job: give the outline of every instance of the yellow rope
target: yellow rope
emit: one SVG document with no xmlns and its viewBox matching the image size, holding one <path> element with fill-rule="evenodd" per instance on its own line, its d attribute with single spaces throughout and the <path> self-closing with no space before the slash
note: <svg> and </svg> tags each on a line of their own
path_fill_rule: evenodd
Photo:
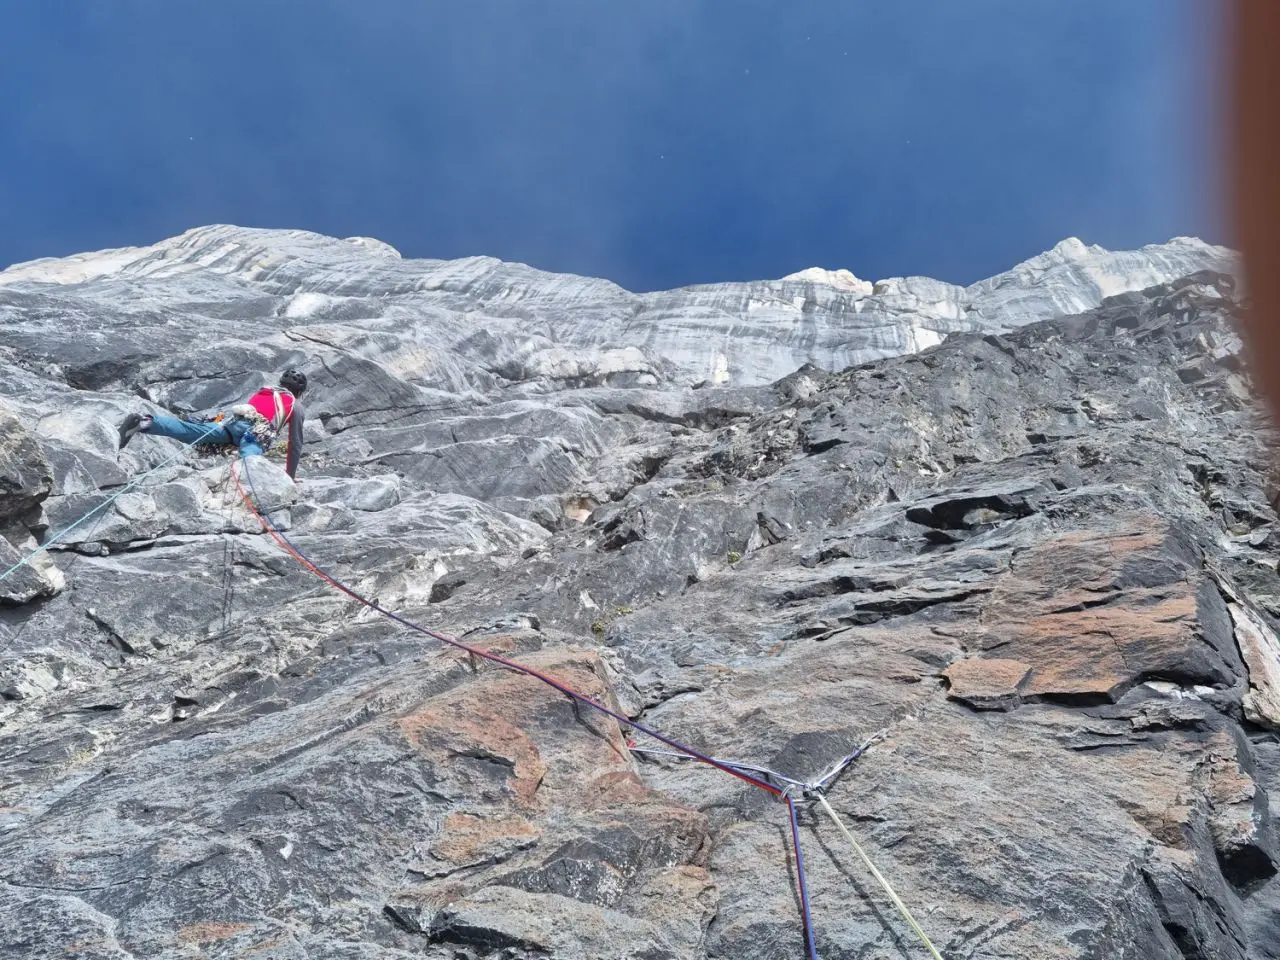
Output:
<svg viewBox="0 0 1280 960">
<path fill-rule="evenodd" d="M 849 842 L 857 854 L 888 895 L 901 914 L 917 935 L 935 960 L 945 960 L 932 943 L 888 882 L 872 862 L 854 836 L 844 824 L 822 794 L 816 793 L 817 799 L 835 824 Z"/>
</svg>

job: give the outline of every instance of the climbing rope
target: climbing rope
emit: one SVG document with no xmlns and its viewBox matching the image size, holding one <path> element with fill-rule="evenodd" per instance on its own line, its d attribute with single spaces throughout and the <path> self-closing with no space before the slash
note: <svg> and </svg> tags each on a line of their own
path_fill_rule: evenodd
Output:
<svg viewBox="0 0 1280 960">
<path fill-rule="evenodd" d="M 190 449 L 198 444 L 215 430 L 220 429 L 220 424 L 214 424 L 205 434 L 180 448 L 175 454 L 137 477 L 122 488 L 49 539 L 0 575 L 1 582 L 23 567 L 29 565 L 36 557 L 45 552 L 54 544 L 88 520 L 105 509 L 125 494 L 139 485 L 144 479 L 180 459 Z"/>
<path fill-rule="evenodd" d="M 247 463 L 242 460 L 250 489 L 246 491 L 233 462 L 227 470 L 248 510 L 276 543 L 309 571 L 359 603 L 405 627 L 475 657 L 543 682 L 572 700 L 598 712 L 671 748 L 673 752 L 638 748 L 628 742 L 631 752 L 695 760 L 731 775 L 782 800 L 787 807 L 797 874 L 797 885 L 807 950 L 810 960 L 818 960 L 795 797 L 818 801 L 934 958 L 944 960 L 911 913 L 827 801 L 823 793 L 881 734 L 876 735 L 834 764 L 826 773 L 812 781 L 801 781 L 762 766 L 711 757 L 615 711 L 549 675 L 521 663 L 468 644 L 415 623 L 369 600 L 319 567 L 298 549 L 256 506 L 257 495 Z M 2 582 L 125 494 L 139 486 L 148 477 L 182 458 L 187 452 L 220 426 L 215 423 L 199 438 L 181 447 L 175 454 L 140 475 L 53 536 L 0 575 Z"/>
<path fill-rule="evenodd" d="M 817 954 L 811 917 L 811 909 L 807 886 L 806 873 L 800 839 L 798 818 L 794 801 L 789 794 L 785 798 L 789 816 L 792 840 L 797 870 L 797 883 L 801 905 L 803 923 L 809 955 L 816 960 Z"/>
<path fill-rule="evenodd" d="M 218 492 L 220 511 L 223 521 L 223 529 L 220 535 L 223 541 L 222 572 L 222 582 L 223 590 L 221 606 L 221 620 L 220 633 L 225 634 L 229 628 L 235 593 L 234 572 L 234 564 L 236 560 L 236 544 L 230 532 L 233 528 L 235 501 L 234 493 L 230 489 L 230 463 L 224 476 L 215 488 Z"/>
<path fill-rule="evenodd" d="M 847 840 L 872 875 L 879 883 L 903 917 L 935 960 L 945 960 L 942 956 L 890 884 L 876 867 L 852 833 L 840 819 L 823 794 L 815 793 L 816 799 Z"/>
<path fill-rule="evenodd" d="M 805 782 L 790 777 L 766 767 L 734 760 L 720 759 L 720 762 L 735 769 L 758 773 L 787 785 L 791 785 L 802 788 L 806 786 Z M 629 741 L 628 745 L 630 752 L 644 756 L 662 756 L 680 760 L 692 759 L 684 754 L 668 751 L 637 747 Z"/>
<path fill-rule="evenodd" d="M 7 654 L 18 643 L 26 629 L 31 625 L 35 618 L 26 618 L 19 621 L 16 629 L 3 645 L 0 645 L 0 654 Z M 80 554 L 76 554 L 60 568 L 65 581 L 69 583 L 78 564 L 84 557 Z M 88 540 L 92 541 L 106 514 L 100 514 L 88 531 Z"/>
<path fill-rule="evenodd" d="M 256 489 L 250 495 L 241 484 L 239 476 L 233 469 L 232 476 L 247 507 L 270 536 L 284 549 L 309 570 L 356 601 L 382 615 L 414 631 L 477 657 L 534 678 L 554 688 L 575 701 L 596 710 L 689 756 L 767 791 L 774 796 L 781 796 L 782 791 L 765 781 L 739 771 L 707 755 L 667 737 L 635 721 L 572 689 L 562 682 L 533 668 L 418 625 L 366 598 L 319 567 L 303 554 L 285 535 L 260 513 L 255 505 Z M 246 469 L 245 473 L 253 490 L 252 473 Z"/>
<path fill-rule="evenodd" d="M 935 960 L 944 960 L 904 903 L 858 842 L 829 805 L 825 795 L 843 773 L 875 743 L 885 736 L 886 731 L 882 730 L 873 735 L 835 763 L 824 773 L 810 781 L 802 781 L 766 767 L 732 760 L 719 760 L 720 763 L 742 770 L 749 770 L 773 782 L 784 784 L 782 790 L 791 815 L 793 840 L 796 852 L 802 903 L 807 908 L 803 865 L 794 800 L 815 801 L 820 803 L 852 846 L 859 857 Z M 680 753 L 636 747 L 628 743 L 632 752 L 644 755 L 661 756 L 679 760 L 688 759 Z"/>
<path fill-rule="evenodd" d="M 784 801 L 788 807 L 794 852 L 797 866 L 797 880 L 807 951 L 810 960 L 819 960 L 814 938 L 807 884 L 794 803 L 788 792 L 762 779 L 668 737 L 649 727 L 615 711 L 549 675 L 513 660 L 468 644 L 415 623 L 363 596 L 325 571 L 308 558 L 259 510 L 257 493 L 247 462 L 241 459 L 250 487 L 246 490 L 232 462 L 230 473 L 246 507 L 272 539 L 304 567 L 329 584 L 366 607 L 409 629 L 476 657 L 538 680 L 575 701 L 613 719 L 623 726 L 641 732 L 688 757 L 720 770 L 755 786 Z"/>
</svg>

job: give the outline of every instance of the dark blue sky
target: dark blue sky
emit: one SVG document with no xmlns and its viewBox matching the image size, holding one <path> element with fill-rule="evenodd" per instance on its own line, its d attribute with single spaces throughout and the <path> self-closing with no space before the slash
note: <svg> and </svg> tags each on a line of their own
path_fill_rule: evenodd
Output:
<svg viewBox="0 0 1280 960">
<path fill-rule="evenodd" d="M 1071 235 L 1111 247 L 1130 247 L 1187 233 L 1223 240 L 1215 199 L 1211 0 L 350 0 L 111 0 L 42 0 L 0 4 L 0 263 L 153 241 L 212 221 L 377 236 L 411 256 L 493 255 L 550 269 L 605 276 L 640 291 L 696 282 L 774 277 L 812 265 L 848 268 L 869 279 L 915 272 L 963 283 L 990 275 Z"/>
</svg>

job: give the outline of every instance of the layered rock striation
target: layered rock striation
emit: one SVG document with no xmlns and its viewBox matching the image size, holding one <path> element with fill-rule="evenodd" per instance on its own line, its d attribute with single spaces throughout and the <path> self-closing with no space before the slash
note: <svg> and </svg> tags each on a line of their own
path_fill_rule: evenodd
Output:
<svg viewBox="0 0 1280 960">
<path fill-rule="evenodd" d="M 1276 823 L 1280 791 L 1280 587 L 1273 433 L 1253 393 L 1232 322 L 1238 296 L 1225 253 L 1190 241 L 1119 255 L 1068 242 L 1002 277 L 963 289 L 916 279 L 867 285 L 841 273 L 646 295 L 494 261 L 409 262 L 376 243 L 212 227 L 154 247 L 21 266 L 0 274 L 0 559 L 6 568 L 139 477 L 143 479 L 0 585 L 0 955 L 43 957 L 767 958 L 804 955 L 785 809 L 763 792 L 707 767 L 641 751 L 643 738 L 542 685 L 406 631 L 326 586 L 261 533 L 224 461 L 182 456 L 171 442 L 141 436 L 117 457 L 113 421 L 127 409 L 220 409 L 287 364 L 312 377 L 308 441 L 296 490 L 268 458 L 247 465 L 266 510 L 304 554 L 385 608 L 537 669 L 700 750 L 810 780 L 877 731 L 884 735 L 827 793 L 948 959 L 1271 960 L 1280 956 Z M 925 955 L 829 821 L 798 804 L 819 955 L 895 958 Z"/>
</svg>

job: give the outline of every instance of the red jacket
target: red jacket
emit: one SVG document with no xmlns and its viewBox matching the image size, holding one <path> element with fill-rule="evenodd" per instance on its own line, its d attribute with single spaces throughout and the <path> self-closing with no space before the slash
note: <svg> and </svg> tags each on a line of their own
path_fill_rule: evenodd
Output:
<svg viewBox="0 0 1280 960">
<path fill-rule="evenodd" d="M 277 432 L 289 421 L 294 405 L 294 397 L 290 392 L 281 388 L 264 387 L 246 401 L 270 423 Z M 281 405 L 281 410 L 277 411 L 275 399 L 278 395 Z M 281 414 L 277 420 L 277 413 Z"/>
<path fill-rule="evenodd" d="M 298 403 L 290 392 L 282 388 L 263 387 L 246 402 L 251 406 L 270 423 L 277 434 L 287 424 L 289 429 L 286 462 L 286 471 L 291 478 L 295 476 L 302 445 L 302 431 L 305 415 L 302 405 Z M 278 410 L 276 405 L 278 398 L 280 405 Z"/>
</svg>

